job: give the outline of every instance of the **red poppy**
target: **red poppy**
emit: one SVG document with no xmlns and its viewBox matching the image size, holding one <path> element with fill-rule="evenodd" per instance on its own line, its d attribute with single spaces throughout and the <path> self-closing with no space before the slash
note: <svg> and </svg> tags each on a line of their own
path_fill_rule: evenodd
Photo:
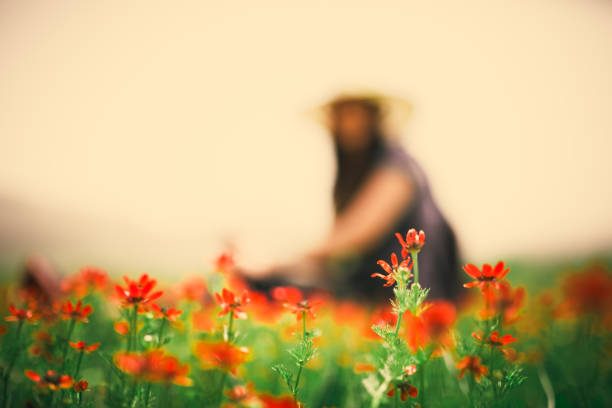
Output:
<svg viewBox="0 0 612 408">
<path fill-rule="evenodd" d="M 143 274 L 138 281 L 134 281 L 125 276 L 124 277 L 126 284 L 126 288 L 124 288 L 119 285 L 115 285 L 116 291 L 123 303 L 124 307 L 128 307 L 138 305 L 139 311 L 143 311 L 148 303 L 160 297 L 163 292 L 161 291 L 150 293 L 156 284 L 156 280 L 150 279 L 147 274 Z"/>
<path fill-rule="evenodd" d="M 93 312 L 93 308 L 91 305 L 87 305 L 83 306 L 81 299 L 73 306 L 72 302 L 68 300 L 62 306 L 61 317 L 66 320 L 73 319 L 82 322 L 88 322 L 87 317 Z"/>
<path fill-rule="evenodd" d="M 169 321 L 172 322 L 176 321 L 177 317 L 181 315 L 183 312 L 174 308 L 169 308 L 161 307 L 156 304 L 151 304 L 151 308 L 155 317 L 158 318 L 164 318 Z"/>
<path fill-rule="evenodd" d="M 488 367 L 481 365 L 481 358 L 477 356 L 467 356 L 455 366 L 460 370 L 458 377 L 460 380 L 465 374 L 468 371 L 472 372 L 476 381 L 480 381 L 482 376 L 488 374 Z"/>
<path fill-rule="evenodd" d="M 272 297 L 277 300 L 284 302 L 282 305 L 296 315 L 298 321 L 301 320 L 304 313 L 308 313 L 313 319 L 316 318 L 315 311 L 321 306 L 323 302 L 319 300 L 309 301 L 308 299 L 304 299 L 302 292 L 298 289 L 293 287 L 277 287 L 272 290 Z"/>
<path fill-rule="evenodd" d="M 413 351 L 425 347 L 429 344 L 445 347 L 451 347 L 453 343 L 451 330 L 457 318 L 456 310 L 453 304 L 447 301 L 433 301 L 435 302 L 425 303 L 421 312 L 415 315 L 408 311 L 404 315 L 407 342 Z"/>
<path fill-rule="evenodd" d="M 284 396 L 273 396 L 269 394 L 263 393 L 258 395 L 259 399 L 262 404 L 262 408 L 300 408 L 300 404 L 291 396 L 288 395 Z"/>
<path fill-rule="evenodd" d="M 75 342 L 69 341 L 69 345 L 76 350 L 88 354 L 98 349 L 100 345 L 100 343 L 88 344 L 82 341 Z"/>
<path fill-rule="evenodd" d="M 24 321 L 33 323 L 37 321 L 39 317 L 39 315 L 28 309 L 27 310 L 21 309 L 16 308 L 13 304 L 9 304 L 9 311 L 11 315 L 5 317 L 5 321 Z"/>
<path fill-rule="evenodd" d="M 235 375 L 237 372 L 237 367 L 246 362 L 249 351 L 246 347 L 237 347 L 227 342 L 217 342 L 213 343 L 205 342 L 198 342 L 196 344 L 194 353 L 198 358 L 204 368 L 216 368 L 221 370 L 230 372 Z"/>
<path fill-rule="evenodd" d="M 224 252 L 216 259 L 215 264 L 216 271 L 222 273 L 230 273 L 234 271 L 235 265 L 233 254 L 229 252 Z"/>
<path fill-rule="evenodd" d="M 500 282 L 506 275 L 509 271 L 509 268 L 505 268 L 504 261 L 500 261 L 493 267 L 488 264 L 483 264 L 482 269 L 480 269 L 476 266 L 472 264 L 463 265 L 463 270 L 472 278 L 476 280 L 462 285 L 467 288 L 478 287 L 481 289 L 487 300 L 493 295 L 490 289 L 492 287 L 496 289 L 500 289 Z"/>
<path fill-rule="evenodd" d="M 400 397 L 401 401 L 405 402 L 408 398 L 408 397 L 415 398 L 418 396 L 418 389 L 406 381 L 402 381 L 402 382 L 390 384 L 389 388 L 386 395 L 390 397 L 395 396 L 396 388 L 400 393 Z"/>
<path fill-rule="evenodd" d="M 413 228 L 407 232 L 405 241 L 400 233 L 395 234 L 399 242 L 402 247 L 402 258 L 407 258 L 409 252 L 418 252 L 424 246 L 425 240 L 425 234 L 422 230 L 418 232 Z"/>
<path fill-rule="evenodd" d="M 151 382 L 160 382 L 166 384 L 171 383 L 182 386 L 192 386 L 192 380 L 186 376 L 190 370 L 189 364 L 180 364 L 179 360 L 173 356 L 167 355 L 161 350 L 154 350 L 143 353 L 120 352 L 115 355 L 115 363 L 120 370 L 135 377 L 136 379 Z"/>
<path fill-rule="evenodd" d="M 383 260 L 379 260 L 377 263 L 383 268 L 387 275 L 384 275 L 380 273 L 373 273 L 370 277 L 378 277 L 386 281 L 384 287 L 389 287 L 394 285 L 396 281 L 399 269 L 410 269 L 412 265 L 409 259 L 405 259 L 399 264 L 398 259 L 395 253 L 391 253 L 391 266 Z M 412 276 L 411 274 L 409 278 Z"/>
<path fill-rule="evenodd" d="M 88 389 L 88 381 L 84 380 L 82 380 L 75 383 L 73 388 L 75 392 L 80 392 L 87 391 Z"/>
<path fill-rule="evenodd" d="M 64 389 L 72 387 L 74 380 L 68 375 L 61 375 L 51 370 L 47 371 L 47 373 L 42 376 L 31 370 L 26 370 L 25 375 L 33 381 L 37 383 L 40 387 L 47 388 L 53 391 Z"/>
<path fill-rule="evenodd" d="M 223 287 L 222 294 L 215 293 L 215 297 L 221 308 L 219 315 L 220 317 L 229 313 L 233 313 L 233 317 L 237 319 L 246 319 L 247 315 L 242 308 L 248 304 L 250 300 L 248 296 L 248 292 L 244 291 L 240 299 L 237 299 L 234 293 L 230 291 Z"/>
</svg>

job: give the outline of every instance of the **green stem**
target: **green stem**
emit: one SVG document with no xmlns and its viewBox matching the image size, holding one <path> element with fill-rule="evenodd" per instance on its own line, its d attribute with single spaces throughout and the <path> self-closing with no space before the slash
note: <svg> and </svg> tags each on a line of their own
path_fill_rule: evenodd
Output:
<svg viewBox="0 0 612 408">
<path fill-rule="evenodd" d="M 230 310 L 227 334 L 227 343 L 231 343 L 233 335 L 232 331 L 233 329 L 233 320 L 234 322 L 233 310 Z M 223 399 L 223 391 L 227 377 L 227 372 L 224 372 L 222 376 L 220 385 L 218 401 L 220 406 Z"/>
<path fill-rule="evenodd" d="M 2 401 L 4 404 L 4 406 L 9 406 L 9 401 L 6 399 L 9 397 L 8 390 L 10 376 L 19 354 L 20 349 L 19 346 L 13 354 L 12 358 L 6 371 L 4 375 L 3 382 L 3 394 Z M 23 325 L 23 320 L 19 320 L 15 338 L 15 344 L 19 345 L 20 336 Z"/>
<path fill-rule="evenodd" d="M 158 332 L 157 348 L 159 348 L 160 347 L 162 343 L 162 339 L 163 333 L 165 326 L 166 322 L 166 318 L 163 318 Z"/>
<path fill-rule="evenodd" d="M 62 372 L 65 366 L 67 353 L 68 349 L 68 345 L 71 339 L 74 328 L 76 323 L 76 319 L 71 319 L 69 326 L 67 335 L 65 341 L 63 345 L 62 356 L 62 363 L 61 367 L 60 372 Z"/>
<path fill-rule="evenodd" d="M 130 352 L 136 342 L 137 334 L 137 320 L 138 306 L 136 303 L 133 307 L 132 315 L 130 321 L 130 330 L 128 340 L 128 347 L 127 351 Z"/>
<path fill-rule="evenodd" d="M 395 337 L 398 337 L 400 327 L 402 318 L 404 312 L 402 311 L 401 310 L 398 314 L 398 318 L 395 330 Z"/>
<path fill-rule="evenodd" d="M 412 250 L 411 255 L 413 259 L 413 268 L 414 278 L 414 282 L 417 283 L 419 282 L 419 278 L 418 259 L 418 251 L 413 251 Z"/>
<path fill-rule="evenodd" d="M 303 367 L 304 367 L 304 363 L 303 361 L 299 361 L 298 368 L 299 366 L 298 370 L 295 383 L 293 388 L 293 392 L 292 393 L 295 401 L 297 402 L 297 395 L 299 383 Z M 302 319 L 303 323 L 302 328 L 303 328 L 302 337 L 302 342 L 305 341 L 306 335 L 306 310 L 302 311 Z"/>
<path fill-rule="evenodd" d="M 148 408 L 149 404 L 149 400 L 151 384 L 152 383 L 148 382 L 146 388 L 145 393 L 145 397 L 144 408 Z"/>
<path fill-rule="evenodd" d="M 77 381 L 78 381 L 78 377 L 80 370 L 81 364 L 83 357 L 84 351 L 82 350 L 80 351 L 78 359 L 76 369 L 74 376 L 74 380 Z"/>
</svg>

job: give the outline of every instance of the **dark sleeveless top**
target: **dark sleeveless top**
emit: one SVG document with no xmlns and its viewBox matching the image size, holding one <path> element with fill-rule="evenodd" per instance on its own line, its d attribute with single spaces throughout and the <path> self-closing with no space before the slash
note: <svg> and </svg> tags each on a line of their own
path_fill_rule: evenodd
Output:
<svg viewBox="0 0 612 408">
<path fill-rule="evenodd" d="M 398 145 L 388 142 L 382 142 L 375 150 L 375 155 L 361 182 L 378 169 L 392 167 L 402 172 L 413 184 L 414 190 L 412 199 L 396 222 L 373 247 L 366 250 L 354 258 L 335 265 L 332 272 L 341 279 L 336 284 L 336 295 L 341 297 L 344 295 L 368 301 L 377 302 L 392 296 L 391 288 L 384 288 L 382 280 L 370 277 L 371 273 L 383 271 L 376 263 L 380 258 L 390 263 L 390 254 L 394 251 L 400 257 L 401 247 L 394 234 L 398 232 L 404 236 L 410 228 L 426 231 L 426 243 L 419 255 L 419 278 L 421 286 L 430 288 L 430 298 L 443 298 L 452 299 L 456 294 L 460 286 L 459 277 L 458 252 L 454 233 L 434 201 L 426 176 L 417 162 Z"/>
</svg>

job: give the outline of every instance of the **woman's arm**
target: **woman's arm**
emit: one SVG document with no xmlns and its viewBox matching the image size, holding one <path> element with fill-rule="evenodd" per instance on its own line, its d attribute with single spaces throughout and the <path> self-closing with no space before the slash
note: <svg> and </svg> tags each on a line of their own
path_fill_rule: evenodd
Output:
<svg viewBox="0 0 612 408">
<path fill-rule="evenodd" d="M 347 209 L 337 217 L 331 232 L 329 236 L 320 247 L 310 254 L 315 257 L 327 257 L 340 256 L 363 249 L 380 239 L 392 226 L 413 198 L 414 188 L 412 181 L 400 170 L 390 167 L 383 167 L 371 175 Z"/>
</svg>

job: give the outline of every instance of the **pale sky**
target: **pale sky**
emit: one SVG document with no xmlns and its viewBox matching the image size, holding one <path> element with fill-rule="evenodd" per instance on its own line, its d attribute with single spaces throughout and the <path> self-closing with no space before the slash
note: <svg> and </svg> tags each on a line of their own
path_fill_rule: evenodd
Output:
<svg viewBox="0 0 612 408">
<path fill-rule="evenodd" d="M 261 265 L 305 251 L 324 235 L 331 220 L 331 188 L 334 166 L 327 134 L 303 112 L 341 90 L 357 87 L 379 90 L 409 99 L 415 106 L 410 122 L 399 130 L 404 145 L 426 169 L 439 204 L 456 229 L 465 259 L 474 262 L 493 262 L 504 256 L 565 256 L 612 248 L 612 163 L 612 2 L 592 0 L 476 0 L 428 2 L 406 1 L 260 1 L 222 2 L 200 1 L 38 1 L 0 0 L 0 206 L 0 248 L 13 253 L 43 251 L 59 262 L 111 261 L 179 270 L 204 266 L 228 241 L 234 244 L 242 263 Z"/>
</svg>

